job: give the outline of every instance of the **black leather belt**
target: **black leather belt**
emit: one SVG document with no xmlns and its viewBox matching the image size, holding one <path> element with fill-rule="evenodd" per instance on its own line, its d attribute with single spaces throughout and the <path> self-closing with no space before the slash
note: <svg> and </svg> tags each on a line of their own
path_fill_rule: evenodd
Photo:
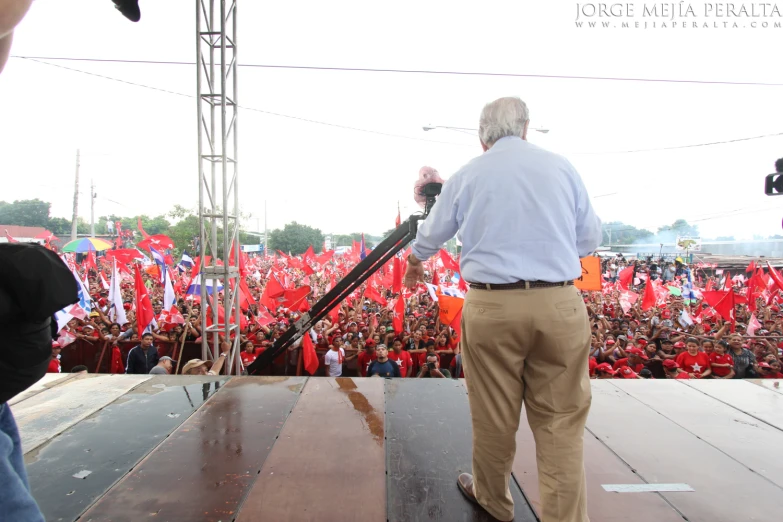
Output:
<svg viewBox="0 0 783 522">
<path fill-rule="evenodd" d="M 573 286 L 574 280 L 564 282 L 525 281 L 519 281 L 515 283 L 503 284 L 498 284 L 478 283 L 468 282 L 468 286 L 473 289 L 492 290 L 503 290 L 522 289 L 545 288 Z"/>
</svg>

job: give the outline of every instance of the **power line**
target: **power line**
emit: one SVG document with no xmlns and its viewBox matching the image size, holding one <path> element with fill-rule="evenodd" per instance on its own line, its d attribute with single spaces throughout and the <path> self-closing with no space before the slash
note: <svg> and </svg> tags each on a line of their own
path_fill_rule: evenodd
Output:
<svg viewBox="0 0 783 522">
<path fill-rule="evenodd" d="M 336 67 L 296 65 L 254 64 L 236 64 L 239 67 L 277 69 L 330 71 L 337 72 L 358 72 L 381 73 L 444 75 L 471 76 L 504 77 L 581 80 L 647 82 L 664 83 L 699 84 L 726 85 L 761 86 L 783 86 L 783 83 L 753 82 L 740 82 L 709 80 L 688 80 L 645 78 L 613 77 L 579 76 L 575 75 L 554 75 L 511 73 L 471 71 L 459 71 L 376 68 L 348 67 Z M 186 65 L 193 66 L 196 62 L 174 61 L 110 59 L 63 57 L 46 57 L 13 55 L 13 58 L 72 61 L 123 63 L 165 65 Z"/>
<path fill-rule="evenodd" d="M 379 131 L 321 121 L 264 110 L 246 106 L 238 105 L 242 109 L 274 116 L 327 126 L 385 136 L 424 142 L 453 145 L 464 147 L 474 147 L 471 145 L 414 137 Z M 116 78 L 87 71 L 72 68 L 57 64 L 50 63 L 34 58 L 24 58 L 28 60 L 46 65 L 105 79 L 152 90 L 188 98 L 195 98 L 194 95 L 187 94 Z"/>
<path fill-rule="evenodd" d="M 239 105 L 239 107 L 249 111 L 257 112 L 273 116 L 290 119 L 326 126 L 384 136 L 431 143 L 454 145 L 454 146 L 475 148 L 468 144 L 426 139 L 351 126 L 327 122 Z M 669 150 L 701 147 L 747 141 L 771 137 L 783 136 L 783 132 L 750 137 L 733 139 L 729 140 L 669 147 L 630 150 L 622 151 L 594 152 L 577 152 L 567 153 L 571 155 L 599 155 L 620 154 Z M 37 58 L 27 57 L 19 57 L 27 60 L 46 65 L 122 83 L 178 96 L 190 98 L 195 98 L 192 95 L 130 81 L 47 62 Z"/>
<path fill-rule="evenodd" d="M 783 136 L 783 132 L 775 133 L 750 137 L 705 143 L 665 147 L 641 149 L 619 151 L 599 152 L 573 152 L 568 154 L 575 155 L 593 155 L 616 154 L 621 154 L 645 152 L 671 150 L 701 147 L 723 144 L 733 143 L 773 137 Z"/>
</svg>

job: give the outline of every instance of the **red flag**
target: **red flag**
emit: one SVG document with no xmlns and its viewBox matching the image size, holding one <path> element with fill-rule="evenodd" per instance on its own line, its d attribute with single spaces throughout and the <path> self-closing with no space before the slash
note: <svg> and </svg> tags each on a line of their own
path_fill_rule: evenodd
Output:
<svg viewBox="0 0 783 522">
<path fill-rule="evenodd" d="M 735 295 L 733 291 L 729 290 L 730 291 L 717 291 L 703 292 L 704 300 L 718 312 L 724 320 L 732 322 L 732 331 L 734 330 L 735 314 L 734 316 L 735 306 Z"/>
<path fill-rule="evenodd" d="M 315 254 L 312 245 L 309 245 L 307 249 L 303 255 L 303 259 L 307 262 L 312 262 L 315 258 Z"/>
<path fill-rule="evenodd" d="M 143 228 L 142 223 L 141 217 L 138 217 L 137 226 L 139 231 L 142 235 L 145 240 L 151 236 L 145 232 Z"/>
<path fill-rule="evenodd" d="M 404 320 L 405 312 L 405 304 L 403 296 L 399 296 L 393 308 L 393 326 L 395 333 L 402 333 L 403 331 Z"/>
<path fill-rule="evenodd" d="M 388 304 L 387 300 L 371 285 L 368 285 L 365 291 L 365 297 L 369 298 L 383 306 L 387 306 Z"/>
<path fill-rule="evenodd" d="M 138 247 L 148 251 L 150 251 L 150 247 L 154 247 L 158 251 L 173 249 L 174 245 L 173 240 L 167 236 L 162 234 L 158 234 L 156 235 L 148 236 L 137 244 Z"/>
<path fill-rule="evenodd" d="M 621 271 L 618 277 L 619 281 L 619 285 L 623 288 L 628 289 L 631 283 L 632 283 L 634 268 L 633 266 L 629 266 Z"/>
<path fill-rule="evenodd" d="M 154 314 L 146 286 L 144 284 L 141 272 L 138 264 L 134 264 L 135 288 L 136 316 L 138 330 L 138 334 L 141 335 L 153 320 Z"/>
<path fill-rule="evenodd" d="M 276 313 L 279 303 L 277 299 L 281 297 L 285 293 L 285 289 L 280 283 L 275 275 L 271 275 L 261 296 L 260 303 L 263 305 L 273 313 Z"/>
<path fill-rule="evenodd" d="M 395 220 L 395 227 L 399 227 L 401 223 L 401 218 L 399 206 L 399 202 L 398 204 L 398 212 L 397 216 Z"/>
<path fill-rule="evenodd" d="M 161 321 L 163 324 L 162 329 L 165 331 L 173 331 L 177 324 L 184 325 L 185 321 L 179 310 L 175 303 L 168 312 L 165 310 L 161 312 Z"/>
<path fill-rule="evenodd" d="M 751 272 L 755 274 L 756 268 L 755 262 L 753 259 L 749 264 L 747 268 L 746 267 L 746 272 Z"/>
<path fill-rule="evenodd" d="M 747 330 L 747 334 L 751 336 L 755 335 L 756 331 L 762 328 L 761 324 L 756 317 L 755 314 L 751 314 L 751 316 L 748 322 Z"/>
<path fill-rule="evenodd" d="M 239 281 L 240 291 L 241 295 L 240 306 L 245 310 L 249 309 L 250 305 L 257 304 L 246 282 L 245 278 L 240 278 Z"/>
<path fill-rule="evenodd" d="M 711 291 L 713 287 L 713 280 L 711 279 L 709 279 L 706 285 L 705 291 Z"/>
<path fill-rule="evenodd" d="M 115 258 L 119 263 L 125 264 L 129 264 L 135 259 L 141 259 L 144 257 L 138 250 L 134 249 L 116 249 L 112 250 L 106 250 L 106 257 L 109 259 Z"/>
<path fill-rule="evenodd" d="M 112 353 L 110 369 L 110 374 L 125 374 L 125 369 L 120 350 L 119 346 L 114 345 L 112 349 Z"/>
<path fill-rule="evenodd" d="M 783 290 L 783 278 L 779 272 L 775 268 L 774 269 L 768 261 L 767 263 L 769 270 L 769 274 L 775 284 L 779 289 Z"/>
<path fill-rule="evenodd" d="M 733 285 L 731 278 L 730 272 L 727 271 L 726 273 L 724 286 L 724 290 L 732 289 Z"/>
<path fill-rule="evenodd" d="M 645 288 L 641 308 L 644 312 L 648 310 L 655 306 L 657 300 L 653 286 L 653 280 L 648 280 Z"/>
<path fill-rule="evenodd" d="M 392 291 L 397 294 L 401 293 L 402 289 L 402 285 L 403 277 L 402 270 L 401 261 L 399 257 L 395 256 L 393 260 L 393 276 Z"/>
<path fill-rule="evenodd" d="M 294 309 L 301 305 L 301 303 L 310 293 L 312 289 L 308 286 L 304 286 L 294 290 L 286 290 L 283 295 L 284 299 L 281 305 L 286 308 Z"/>
<path fill-rule="evenodd" d="M 447 251 L 444 249 L 440 249 L 439 254 L 440 258 L 443 264 L 445 269 L 451 270 L 458 273 L 460 272 L 460 267 Z"/>
<path fill-rule="evenodd" d="M 8 243 L 18 243 L 18 241 L 9 234 L 7 228 L 5 231 L 5 235 Z"/>
<path fill-rule="evenodd" d="M 265 309 L 263 307 L 259 307 L 258 315 L 256 321 L 258 325 L 263 327 L 275 322 L 275 318 Z"/>
<path fill-rule="evenodd" d="M 314 375 L 318 369 L 319 363 L 317 355 L 309 331 L 304 334 L 302 343 L 304 368 L 310 375 Z"/>
<path fill-rule="evenodd" d="M 316 262 L 321 265 L 325 264 L 327 262 L 333 258 L 334 254 L 334 250 L 329 250 L 331 251 L 326 251 L 322 254 L 316 257 Z"/>
<path fill-rule="evenodd" d="M 87 256 L 86 259 L 86 264 L 87 268 L 91 268 L 97 272 L 98 272 L 98 268 L 96 263 L 95 254 L 93 251 L 89 251 Z"/>
</svg>

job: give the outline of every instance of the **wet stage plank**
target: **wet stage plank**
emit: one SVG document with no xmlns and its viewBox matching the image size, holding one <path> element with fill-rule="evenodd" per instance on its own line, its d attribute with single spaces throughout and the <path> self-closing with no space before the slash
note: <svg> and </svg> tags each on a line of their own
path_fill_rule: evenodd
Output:
<svg viewBox="0 0 783 522">
<path fill-rule="evenodd" d="M 24 453 L 30 452 L 65 430 L 109 404 L 122 395 L 149 379 L 150 375 L 103 375 L 97 377 L 67 381 L 63 387 L 58 386 L 41 392 L 19 403 L 12 409 L 19 427 Z"/>
<path fill-rule="evenodd" d="M 591 521 L 614 522 L 624 522 L 630 519 L 628 513 L 633 513 L 633 520 L 637 522 L 682 522 L 682 517 L 658 494 L 635 495 L 611 493 L 604 490 L 601 484 L 643 484 L 643 482 L 626 463 L 619 458 L 590 432 L 586 430 L 584 436 L 584 456 L 587 487 L 587 498 L 588 514 Z M 514 475 L 524 491 L 532 507 L 540 514 L 540 502 L 535 443 L 523 408 L 519 431 L 516 438 L 517 451 L 512 469 Z"/>
<path fill-rule="evenodd" d="M 47 373 L 38 381 L 27 389 L 12 398 L 7 403 L 12 406 L 41 392 L 56 386 L 61 385 L 79 375 L 86 375 L 88 374 L 52 373 Z"/>
<path fill-rule="evenodd" d="M 83 521 L 134 522 L 148 520 L 158 522 L 174 521 L 225 522 L 235 519 L 238 507 L 251 487 L 296 401 L 306 379 L 294 377 L 237 377 L 232 379 L 124 478 L 84 514 Z"/>
<path fill-rule="evenodd" d="M 587 428 L 633 469 L 646 483 L 689 484 L 695 492 L 661 493 L 671 504 L 691 522 L 735 522 L 739 520 L 770 520 L 770 514 L 779 509 L 780 488 L 674 423 L 609 382 L 599 380 L 593 382 L 593 399 Z M 640 493 L 616 493 L 620 495 L 640 495 Z"/>
<path fill-rule="evenodd" d="M 743 382 L 748 382 L 778 393 L 783 394 L 783 379 L 748 379 Z"/>
<path fill-rule="evenodd" d="M 227 381 L 228 377 L 186 376 L 158 376 L 152 378 L 107 406 L 49 441 L 25 457 L 29 482 L 35 498 L 47 521 L 73 521 L 119 479 L 131 470 L 142 458 L 159 444 Z M 84 479 L 74 477 L 78 472 L 90 472 Z"/>
<path fill-rule="evenodd" d="M 769 453 L 758 448 L 783 448 L 783 431 L 777 429 L 690 387 L 683 387 L 682 383 L 672 380 L 658 381 L 617 379 L 608 381 L 664 416 L 762 476 L 783 488 L 783 460 L 770 457 Z"/>
<path fill-rule="evenodd" d="M 769 424 L 783 431 L 783 395 L 756 385 L 740 380 L 695 380 L 683 382 L 691 387 Z"/>
<path fill-rule="evenodd" d="M 439 520 L 453 522 L 484 521 L 490 519 L 486 511 L 468 501 L 457 487 L 457 476 L 463 472 L 471 472 L 472 446 L 472 431 L 466 390 L 461 381 L 449 379 L 395 379 L 386 381 L 387 516 L 389 522 L 411 522 L 429 520 Z M 510 485 L 515 504 L 515 522 L 532 522 L 537 519 L 514 479 Z"/>
<path fill-rule="evenodd" d="M 313 378 L 308 381 L 246 501 L 241 505 L 238 522 L 271 521 L 303 522 L 386 521 L 386 491 L 384 437 L 384 378 Z"/>
</svg>

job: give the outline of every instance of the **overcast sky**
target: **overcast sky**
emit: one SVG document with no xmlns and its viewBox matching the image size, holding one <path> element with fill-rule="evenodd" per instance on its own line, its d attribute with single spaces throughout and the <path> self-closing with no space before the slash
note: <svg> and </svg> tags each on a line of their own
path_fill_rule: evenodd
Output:
<svg viewBox="0 0 783 522">
<path fill-rule="evenodd" d="M 402 138 L 340 128 L 242 109 L 238 118 L 241 207 L 264 225 L 264 201 L 268 201 L 268 225 L 271 230 L 294 220 L 334 233 L 363 232 L 378 234 L 393 226 L 398 199 L 405 215 L 417 210 L 410 194 L 420 166 L 435 166 L 445 179 L 481 150 L 475 136 L 448 130 L 421 131 L 425 124 L 475 128 L 484 103 L 501 96 L 518 95 L 530 105 L 531 126 L 550 128 L 549 134 L 530 133 L 531 141 L 568 157 L 580 171 L 592 197 L 594 204 L 604 222 L 618 220 L 651 230 L 682 217 L 699 225 L 703 236 L 732 235 L 739 237 L 782 233 L 783 200 L 763 195 L 764 177 L 783 154 L 783 136 L 706 147 L 618 154 L 612 152 L 696 144 L 783 133 L 783 86 L 737 85 L 293 70 L 243 67 L 239 69 L 240 105 L 290 116 L 409 137 Z M 783 84 L 783 70 L 775 59 L 783 29 L 772 26 L 783 19 L 754 19 L 705 16 L 703 2 L 691 2 L 696 15 L 687 22 L 718 22 L 720 27 L 634 28 L 633 21 L 645 21 L 639 1 L 634 16 L 609 20 L 619 26 L 602 28 L 575 27 L 577 2 L 529 0 L 467 2 L 434 0 L 270 2 L 239 0 L 239 63 L 639 78 Z M 89 180 L 97 184 L 96 215 L 165 214 L 175 203 L 196 209 L 198 199 L 196 100 L 13 57 L 0 78 L 3 200 L 40 198 L 51 202 L 54 216 L 71 217 L 75 151 L 82 148 L 80 215 L 89 220 Z M 16 34 L 12 55 L 194 62 L 195 58 L 195 2 L 191 0 L 141 1 L 142 19 L 137 25 L 124 19 L 109 0 L 36 0 Z M 50 61 L 54 64 L 192 96 L 196 91 L 194 66 Z M 255 218 L 245 225 L 256 230 Z"/>
</svg>

